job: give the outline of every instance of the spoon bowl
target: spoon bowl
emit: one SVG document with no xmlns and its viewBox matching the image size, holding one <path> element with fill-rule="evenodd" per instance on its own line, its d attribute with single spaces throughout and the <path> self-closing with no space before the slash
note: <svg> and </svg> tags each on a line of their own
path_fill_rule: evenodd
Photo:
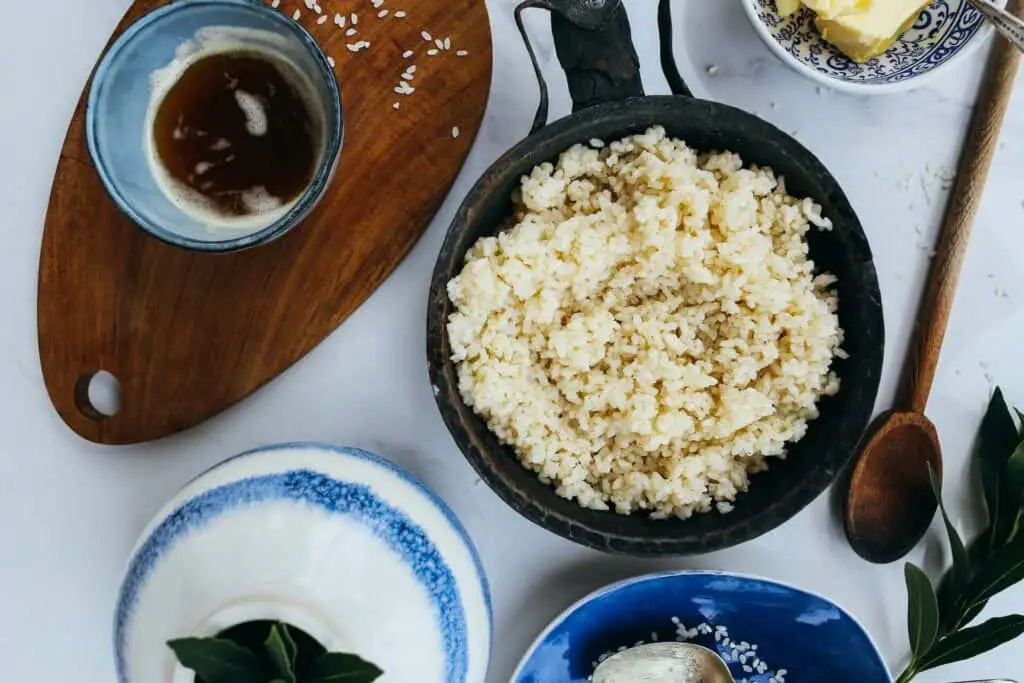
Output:
<svg viewBox="0 0 1024 683">
<path fill-rule="evenodd" d="M 882 563 L 892 562 L 909 552 L 925 534 L 935 514 L 937 503 L 930 484 L 928 464 L 940 475 L 942 465 L 940 445 L 935 427 L 924 414 L 908 411 L 891 411 L 879 417 L 865 438 L 864 445 L 851 477 L 844 522 L 849 541 L 857 553 L 871 562 Z"/>
<path fill-rule="evenodd" d="M 599 664 L 592 677 L 592 683 L 736 683 L 723 659 L 716 653 L 705 647 L 688 643 L 664 642 L 636 646 L 617 653 Z"/>
</svg>

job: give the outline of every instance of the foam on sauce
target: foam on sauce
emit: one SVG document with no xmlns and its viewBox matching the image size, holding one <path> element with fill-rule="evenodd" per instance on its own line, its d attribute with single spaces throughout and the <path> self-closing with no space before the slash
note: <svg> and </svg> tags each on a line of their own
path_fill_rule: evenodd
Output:
<svg viewBox="0 0 1024 683">
<path fill-rule="evenodd" d="M 270 32 L 240 27 L 208 27 L 199 30 L 192 39 L 179 46 L 174 61 L 151 74 L 151 94 L 145 129 L 144 149 L 154 177 L 161 190 L 180 210 L 211 228 L 250 230 L 262 228 L 274 222 L 298 201 L 322 155 L 324 127 L 321 108 L 315 104 L 314 86 L 297 66 L 282 55 L 285 39 Z M 162 107 L 170 94 L 180 96 L 175 87 L 192 67 L 203 68 L 212 56 L 224 63 L 237 56 L 238 60 L 262 61 L 276 71 L 279 77 L 253 83 L 253 64 L 232 64 L 248 68 L 248 86 L 228 68 L 224 70 L 225 83 L 221 83 L 215 121 L 232 123 L 227 132 L 204 130 L 205 126 L 188 125 L 197 121 L 210 121 L 210 111 L 196 105 L 194 122 L 178 115 L 177 120 L 161 121 Z M 298 97 L 307 119 L 304 123 L 281 106 L 282 96 Z M 293 153 L 304 141 L 310 145 L 308 159 Z M 171 144 L 181 155 L 165 153 Z M 165 135 L 158 141 L 162 123 Z"/>
</svg>

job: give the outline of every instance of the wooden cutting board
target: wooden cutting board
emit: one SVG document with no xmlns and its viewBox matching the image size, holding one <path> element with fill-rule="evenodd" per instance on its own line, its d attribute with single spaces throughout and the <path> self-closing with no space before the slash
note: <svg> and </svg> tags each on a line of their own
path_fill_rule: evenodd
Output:
<svg viewBox="0 0 1024 683">
<path fill-rule="evenodd" d="M 325 197 L 307 220 L 277 242 L 229 255 L 195 254 L 153 240 L 119 212 L 104 191 L 87 152 L 83 122 L 87 86 L 69 128 L 55 177 L 43 235 L 37 310 L 40 357 L 47 390 L 60 416 L 76 433 L 91 441 L 109 444 L 135 443 L 159 438 L 190 427 L 224 410 L 276 376 L 314 347 L 362 303 L 392 271 L 422 233 L 451 186 L 471 146 L 487 103 L 492 62 L 490 32 L 484 0 L 388 0 L 377 9 L 369 0 L 319 0 L 328 19 L 322 24 L 302 0 L 282 0 L 279 10 L 290 15 L 298 8 L 302 21 L 334 60 L 343 95 L 345 139 L 338 171 Z M 103 417 L 88 400 L 88 384 L 97 371 L 110 371 L 120 383 L 121 405 L 115 416 Z M 115 31 L 115 37 L 142 14 L 166 0 L 137 0 Z M 335 12 L 349 17 L 356 12 L 358 35 L 352 38 L 334 23 Z M 395 94 L 402 72 L 415 63 L 412 95 Z M 438 39 L 450 38 L 450 49 L 439 49 L 420 34 L 425 31 Z M 345 46 L 357 40 L 370 41 L 371 47 L 353 54 Z"/>
</svg>

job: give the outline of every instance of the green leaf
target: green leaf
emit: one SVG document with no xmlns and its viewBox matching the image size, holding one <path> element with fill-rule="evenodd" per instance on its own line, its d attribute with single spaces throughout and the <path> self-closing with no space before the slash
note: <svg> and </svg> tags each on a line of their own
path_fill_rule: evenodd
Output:
<svg viewBox="0 0 1024 683">
<path fill-rule="evenodd" d="M 381 669 L 353 654 L 325 653 L 312 662 L 307 675 L 307 679 L 303 683 L 371 683 L 384 673 Z"/>
<path fill-rule="evenodd" d="M 962 626 L 967 626 L 980 614 L 987 605 L 989 601 L 985 600 L 984 601 L 978 602 L 967 608 L 963 615 L 961 615 L 959 624 Z"/>
<path fill-rule="evenodd" d="M 944 635 L 950 633 L 961 618 L 959 598 L 971 575 L 971 561 L 962 539 L 950 521 L 942 499 L 940 477 L 929 462 L 928 469 L 932 490 L 942 515 L 950 545 L 952 557 L 952 568 L 940 581 L 937 595 L 940 612 L 940 633 Z"/>
<path fill-rule="evenodd" d="M 298 654 L 298 647 L 287 624 L 279 622 L 281 636 L 284 641 L 287 648 L 293 653 L 291 657 L 291 662 L 294 670 Z"/>
<path fill-rule="evenodd" d="M 941 482 L 938 475 L 929 462 L 928 467 L 931 486 L 944 522 L 952 553 L 951 588 L 954 592 L 958 592 L 968 581 L 970 574 L 970 561 L 964 543 L 949 518 L 943 503 L 941 491 Z"/>
<path fill-rule="evenodd" d="M 978 570 L 964 591 L 964 599 L 961 604 L 968 606 L 987 600 L 1004 590 L 1024 579 L 1024 541 L 1019 541 L 999 548 Z"/>
<path fill-rule="evenodd" d="M 287 632 L 287 627 L 283 624 L 275 624 L 271 626 L 269 636 L 265 642 L 264 647 L 280 678 L 287 683 L 296 683 L 296 678 L 294 670 L 297 652 L 294 641 Z"/>
<path fill-rule="evenodd" d="M 936 595 L 929 580 L 922 570 L 908 562 L 905 566 L 905 577 L 908 594 L 908 630 L 912 653 L 915 658 L 919 658 L 929 651 L 938 636 L 939 616 Z"/>
<path fill-rule="evenodd" d="M 1005 484 L 1002 488 L 1006 497 L 1005 502 L 1005 514 L 1010 520 L 1010 526 L 1007 531 L 1007 542 L 1012 541 L 1019 530 L 1021 512 L 1024 508 L 1024 441 L 1020 441 L 1007 463 L 1007 467 L 1003 475 Z"/>
<path fill-rule="evenodd" d="M 207 683 L 265 683 L 268 677 L 256 656 L 245 648 L 229 640 L 214 638 L 184 638 L 168 641 L 168 645 L 175 653 L 182 666 L 192 670 Z"/>
<path fill-rule="evenodd" d="M 1014 451 L 1018 444 L 1019 437 L 1017 428 L 1001 391 L 998 387 L 994 392 L 980 427 L 976 447 L 976 457 L 979 463 L 986 505 L 989 516 L 989 526 L 984 535 L 987 550 L 991 551 L 1000 546 L 1009 534 L 1010 521 L 1003 517 L 1007 506 L 1003 499 L 1005 489 L 1001 480 L 1007 459 Z"/>
<path fill-rule="evenodd" d="M 968 659 L 996 648 L 1010 641 L 1024 633 L 1024 615 L 1012 615 L 990 619 L 977 626 L 964 629 L 939 641 L 920 661 L 918 670 L 922 671 Z"/>
</svg>

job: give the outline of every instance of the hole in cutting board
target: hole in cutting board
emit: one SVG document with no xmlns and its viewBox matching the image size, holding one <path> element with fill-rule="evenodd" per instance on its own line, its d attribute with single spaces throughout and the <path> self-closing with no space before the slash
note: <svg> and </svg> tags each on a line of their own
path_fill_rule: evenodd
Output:
<svg viewBox="0 0 1024 683">
<path fill-rule="evenodd" d="M 76 405 L 83 414 L 93 420 L 102 420 L 116 415 L 121 406 L 121 393 L 120 384 L 116 377 L 109 372 L 101 370 L 81 377 L 76 384 L 75 391 Z"/>
</svg>

